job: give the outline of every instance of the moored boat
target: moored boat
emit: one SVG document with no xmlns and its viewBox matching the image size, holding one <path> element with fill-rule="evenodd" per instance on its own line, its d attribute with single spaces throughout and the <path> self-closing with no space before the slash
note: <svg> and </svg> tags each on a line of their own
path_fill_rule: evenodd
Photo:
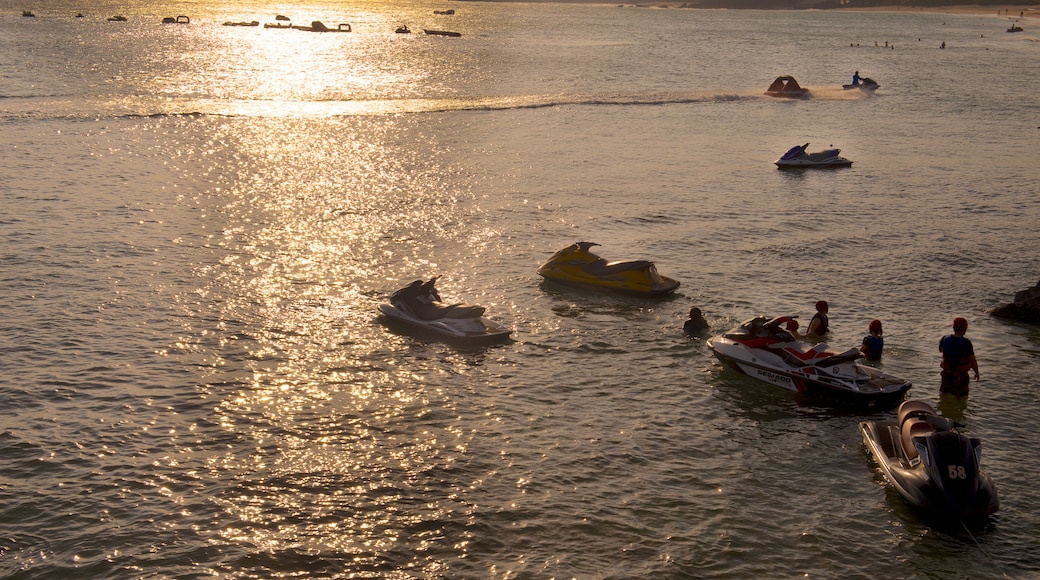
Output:
<svg viewBox="0 0 1040 580">
<path fill-rule="evenodd" d="M 677 281 L 659 274 L 653 262 L 644 260 L 609 262 L 588 250 L 599 243 L 579 242 L 558 251 L 544 264 L 536 272 L 547 280 L 577 287 L 643 297 L 660 297 L 674 292 L 681 284 Z"/>
<path fill-rule="evenodd" d="M 483 316 L 485 308 L 481 306 L 444 303 L 435 287 L 437 276 L 428 281 L 416 280 L 407 286 L 396 291 L 391 297 L 389 303 L 379 304 L 379 309 L 389 320 L 403 325 L 413 334 L 433 337 L 449 342 L 468 345 L 490 344 L 507 341 L 512 331 L 504 326 Z"/>
<path fill-rule="evenodd" d="M 811 153 L 807 152 L 808 142 L 807 144 L 794 146 L 773 163 L 780 169 L 828 168 L 847 167 L 851 166 L 853 162 L 840 155 L 841 149 L 833 148 Z"/>
<path fill-rule="evenodd" d="M 428 35 L 434 35 L 452 37 L 462 37 L 461 33 L 452 31 L 436 30 L 428 29 L 424 29 L 424 33 Z"/>
<path fill-rule="evenodd" d="M 981 469 L 981 440 L 960 433 L 955 422 L 939 416 L 933 407 L 923 401 L 911 400 L 903 403 L 898 410 L 896 421 L 862 421 L 859 426 L 866 447 L 885 479 L 907 503 L 914 507 L 936 514 L 961 519 L 977 519 L 996 512 L 1000 507 L 995 485 Z"/>
</svg>

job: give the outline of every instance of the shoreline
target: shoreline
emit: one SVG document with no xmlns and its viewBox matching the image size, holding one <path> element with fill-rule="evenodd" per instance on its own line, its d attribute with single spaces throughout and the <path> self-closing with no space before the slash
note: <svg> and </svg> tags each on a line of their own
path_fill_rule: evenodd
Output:
<svg viewBox="0 0 1040 580">
<path fill-rule="evenodd" d="M 962 4 L 964 5 L 925 6 L 887 5 L 831 8 L 821 9 L 799 9 L 795 8 L 782 10 L 808 10 L 842 12 L 918 12 L 963 15 L 991 16 L 996 18 L 1023 19 L 1040 16 L 1040 4 L 1018 5 L 1020 4 L 996 5 Z M 623 7 L 669 9 L 731 10 L 735 11 L 752 9 L 765 10 L 773 10 L 769 8 L 734 8 L 700 7 L 688 1 L 667 0 L 643 3 L 613 2 L 606 0 L 484 0 L 494 2 L 551 3 L 564 3 L 599 4 Z"/>
</svg>

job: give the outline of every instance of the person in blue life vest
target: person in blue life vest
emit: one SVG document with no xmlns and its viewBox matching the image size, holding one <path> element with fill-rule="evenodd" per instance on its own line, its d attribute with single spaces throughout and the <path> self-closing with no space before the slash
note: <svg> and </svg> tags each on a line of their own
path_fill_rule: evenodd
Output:
<svg viewBox="0 0 1040 580">
<path fill-rule="evenodd" d="M 942 354 L 940 394 L 950 394 L 960 397 L 966 397 L 969 393 L 969 370 L 973 370 L 976 383 L 979 379 L 978 366 L 971 341 L 964 336 L 969 325 L 964 318 L 958 317 L 953 320 L 953 334 L 946 335 L 939 341 L 939 350 Z"/>
<path fill-rule="evenodd" d="M 876 319 L 869 322 L 868 329 L 869 334 L 863 338 L 861 345 L 859 349 L 864 355 L 866 360 L 871 361 L 880 361 L 884 344 L 882 325 L 881 321 Z"/>
<path fill-rule="evenodd" d="M 860 76 L 858 70 L 853 74 L 852 79 L 852 83 L 850 83 L 854 86 L 858 86 L 860 83 Z"/>
<path fill-rule="evenodd" d="M 829 318 L 828 320 L 829 304 L 825 301 L 821 300 L 816 302 L 816 312 L 811 319 L 804 335 L 809 338 L 822 338 L 828 333 L 829 327 Z"/>
</svg>

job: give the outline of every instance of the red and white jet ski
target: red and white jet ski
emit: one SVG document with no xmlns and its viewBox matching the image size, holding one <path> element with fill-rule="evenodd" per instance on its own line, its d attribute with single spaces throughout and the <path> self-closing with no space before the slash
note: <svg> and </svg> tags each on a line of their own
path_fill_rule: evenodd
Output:
<svg viewBox="0 0 1040 580">
<path fill-rule="evenodd" d="M 811 398 L 827 400 L 851 406 L 873 408 L 890 408 L 899 404 L 911 387 L 911 382 L 885 373 L 873 367 L 861 365 L 855 362 L 864 355 L 855 348 L 842 352 L 832 352 L 825 343 L 813 345 L 799 341 L 789 332 L 780 327 L 791 318 L 780 317 L 769 320 L 764 317 L 755 317 L 735 329 L 710 339 L 706 344 L 721 362 L 742 373 L 779 387 L 800 393 Z"/>
</svg>

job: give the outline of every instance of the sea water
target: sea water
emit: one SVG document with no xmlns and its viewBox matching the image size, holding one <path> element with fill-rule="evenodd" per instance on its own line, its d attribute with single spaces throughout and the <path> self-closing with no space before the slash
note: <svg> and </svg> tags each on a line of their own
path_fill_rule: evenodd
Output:
<svg viewBox="0 0 1040 580">
<path fill-rule="evenodd" d="M 1040 573 L 1035 448 L 1040 330 L 990 317 L 988 311 L 1040 280 L 1037 32 L 1006 34 L 1004 17 L 895 12 L 713 11 L 577 4 L 308 2 L 51 3 L 35 6 L 0 1 L 0 265 L 0 401 L 0 575 L 7 577 L 475 578 L 1030 577 Z M 798 315 L 806 324 L 818 299 L 830 301 L 834 348 L 856 347 L 874 317 L 885 323 L 884 371 L 913 380 L 912 397 L 938 405 L 938 342 L 955 316 L 967 317 L 982 372 L 966 404 L 941 406 L 983 442 L 983 467 L 999 487 L 1001 511 L 979 528 L 935 522 L 910 510 L 884 482 L 864 449 L 857 422 L 894 416 L 821 407 L 727 369 L 712 357 L 703 339 L 757 315 Z M 437 275 L 444 300 L 477 304 L 514 331 L 512 343 L 477 350 L 425 342 L 387 328 L 375 308 L 400 286 Z M 556 250 L 584 239 L 609 260 L 648 259 L 683 285 L 672 298 L 646 301 L 544 286 L 534 270 Z M 845 170 L 781 172 L 771 163 L 789 147 L 808 142 L 812 151 L 834 146 L 855 163 Z M 279 13 L 302 25 L 351 23 L 351 34 L 222 26 L 223 21 L 273 22 Z M 777 75 L 794 75 L 814 98 L 782 101 L 761 94 Z M 682 337 L 681 324 L 692 305 L 703 309 L 713 329 L 703 338 Z M 856 70 L 882 85 L 875 94 L 841 90 Z M 459 38 L 424 35 L 423 28 L 462 32 Z M 162 24 L 183 13 L 190 25 Z"/>
</svg>

